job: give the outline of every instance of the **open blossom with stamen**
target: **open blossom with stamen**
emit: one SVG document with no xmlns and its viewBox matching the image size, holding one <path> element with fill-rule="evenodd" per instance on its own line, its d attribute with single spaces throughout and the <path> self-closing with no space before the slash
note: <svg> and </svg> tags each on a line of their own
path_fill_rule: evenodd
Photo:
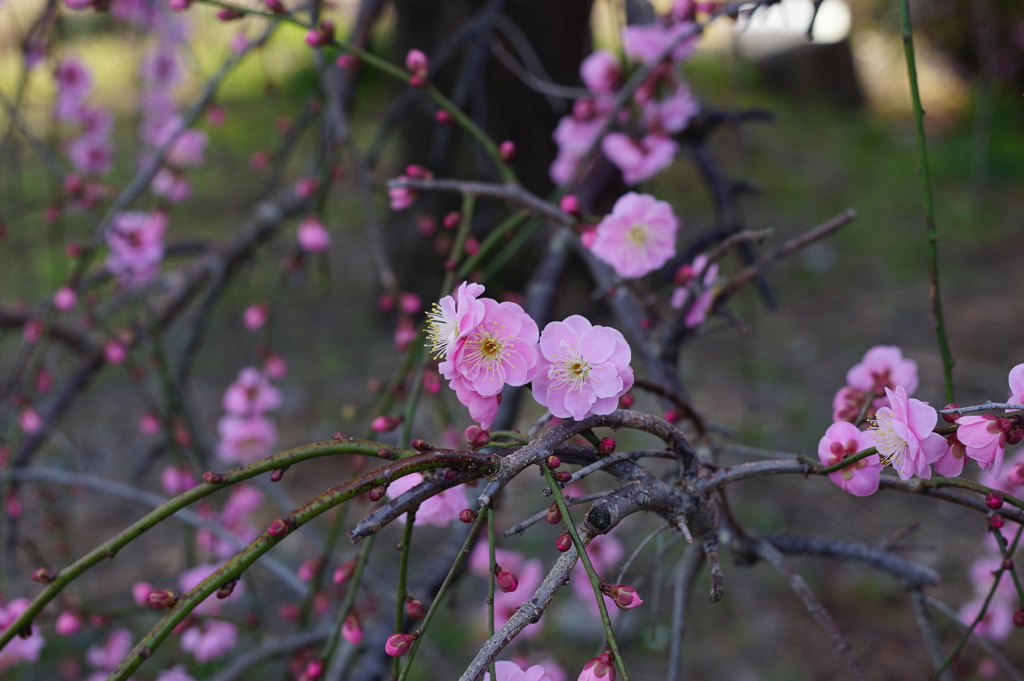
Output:
<svg viewBox="0 0 1024 681">
<path fill-rule="evenodd" d="M 931 477 L 930 464 L 936 462 L 945 454 L 947 447 L 946 439 L 933 431 L 938 419 L 937 411 L 925 402 L 907 397 L 905 389 L 898 385 L 895 392 L 885 387 L 886 396 L 892 406 L 879 408 L 869 431 L 874 440 L 883 464 L 892 465 L 902 479 L 906 480 L 914 475 L 926 479 Z"/>
<path fill-rule="evenodd" d="M 818 453 L 821 463 L 827 467 L 840 462 L 856 452 L 875 446 L 872 437 L 867 433 L 844 421 L 832 424 L 818 443 Z M 856 496 L 869 496 L 878 489 L 882 466 L 879 456 L 876 454 L 857 461 L 839 471 L 829 473 L 829 479 L 844 490 Z"/>
<path fill-rule="evenodd" d="M 630 366 L 631 352 L 628 344 L 620 332 L 608 327 L 594 326 L 582 316 L 573 315 L 561 322 L 553 322 L 547 325 L 540 337 L 540 360 L 532 388 L 534 399 L 548 408 L 555 417 L 582 419 L 592 414 L 609 414 L 617 408 L 618 399 L 633 386 L 633 373 Z"/>
<path fill-rule="evenodd" d="M 876 346 L 867 351 L 862 360 L 848 371 L 846 378 L 847 385 L 869 394 L 881 395 L 886 388 L 895 390 L 897 386 L 902 387 L 908 396 L 913 395 L 918 386 L 918 369 L 915 361 L 904 358 L 901 349 L 895 346 Z"/>
<path fill-rule="evenodd" d="M 464 282 L 457 289 L 454 296 L 444 296 L 428 313 L 427 336 L 434 359 L 446 359 L 451 355 L 465 335 L 481 322 L 485 312 L 483 303 L 477 299 L 486 289 L 480 284 Z"/>
<path fill-rule="evenodd" d="M 521 386 L 533 379 L 538 361 L 536 347 L 539 334 L 537 325 L 519 305 L 509 302 L 500 303 L 488 298 L 478 301 L 484 305 L 484 314 L 482 320 L 464 336 L 460 345 L 441 368 L 447 378 L 456 372 L 463 377 L 473 391 L 484 397 L 497 395 L 505 383 L 515 386 Z"/>
<path fill-rule="evenodd" d="M 597 225 L 594 242 L 591 250 L 597 258 L 609 264 L 619 276 L 626 278 L 637 278 L 658 269 L 675 256 L 675 242 L 679 223 L 669 203 L 657 200 L 652 196 L 631 192 L 617 199 L 612 211 Z"/>
</svg>

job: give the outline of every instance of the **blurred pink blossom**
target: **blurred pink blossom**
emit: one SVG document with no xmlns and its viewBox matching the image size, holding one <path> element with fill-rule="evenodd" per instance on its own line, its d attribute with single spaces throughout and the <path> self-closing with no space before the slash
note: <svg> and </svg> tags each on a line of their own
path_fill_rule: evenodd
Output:
<svg viewBox="0 0 1024 681">
<path fill-rule="evenodd" d="M 551 679 L 546 673 L 544 666 L 540 665 L 534 665 L 524 670 L 519 665 L 514 662 L 501 660 L 495 663 L 495 673 L 497 681 L 551 681 Z M 484 681 L 490 681 L 490 676 L 489 672 L 485 672 L 484 677 Z"/>
<path fill-rule="evenodd" d="M 192 653 L 197 661 L 205 662 L 222 657 L 236 646 L 238 641 L 238 634 L 237 627 L 231 622 L 221 620 L 211 619 L 204 623 L 189 628 L 182 634 L 180 644 L 182 649 Z"/>
<path fill-rule="evenodd" d="M 0 652 L 0 670 L 6 669 L 22 662 L 37 662 L 45 642 L 44 638 L 39 634 L 38 627 L 34 627 L 28 637 L 15 636 Z M 4 606 L 0 606 L 0 630 L 6 630 L 21 613 L 25 611 L 31 603 L 29 599 L 19 598 L 11 601 Z"/>
<path fill-rule="evenodd" d="M 895 346 L 876 346 L 867 351 L 862 360 L 848 371 L 846 378 L 846 384 L 867 394 L 882 395 L 886 388 L 895 390 L 897 386 L 902 386 L 908 396 L 913 395 L 918 386 L 918 369 L 915 361 L 904 358 L 901 349 Z"/>
<path fill-rule="evenodd" d="M 248 306 L 244 311 L 243 316 L 243 324 L 248 330 L 253 331 L 260 329 L 267 321 L 269 317 L 270 307 L 265 301 Z"/>
<path fill-rule="evenodd" d="M 1002 598 L 993 598 L 983 617 L 974 630 L 974 634 L 998 641 L 1005 639 L 1013 629 L 1012 613 L 1014 608 Z M 961 622 L 968 626 L 972 624 L 982 609 L 986 597 L 980 596 L 966 603 L 959 609 L 958 614 Z"/>
<path fill-rule="evenodd" d="M 218 421 L 218 432 L 220 439 L 216 447 L 216 454 L 221 461 L 231 464 L 247 464 L 269 455 L 278 437 L 277 428 L 273 422 L 261 416 L 244 417 L 233 414 L 227 414 Z"/>
<path fill-rule="evenodd" d="M 216 594 L 212 594 L 202 601 L 192 612 L 197 615 L 218 615 L 223 604 L 240 600 L 245 591 L 244 583 L 240 581 L 235 586 L 231 594 L 225 599 L 218 598 Z M 222 566 L 218 564 L 201 564 L 184 571 L 179 575 L 178 584 L 181 593 L 183 594 L 191 590 Z"/>
<path fill-rule="evenodd" d="M 114 217 L 112 225 L 107 231 L 106 240 L 110 250 L 106 260 L 106 267 L 125 286 L 130 287 L 147 283 L 156 277 L 164 251 L 163 237 L 168 221 L 164 213 L 123 212 Z"/>
<path fill-rule="evenodd" d="M 308 252 L 317 252 L 325 250 L 329 247 L 331 240 L 330 234 L 324 227 L 316 216 L 309 216 L 302 221 L 299 226 L 297 232 L 297 239 L 299 244 L 302 249 Z"/>
<path fill-rule="evenodd" d="M 623 133 L 615 132 L 607 134 L 602 140 L 601 148 L 607 158 L 619 168 L 626 184 L 632 186 L 652 177 L 671 164 L 678 150 L 678 144 L 668 136 L 648 134 L 638 141 Z"/>
<path fill-rule="evenodd" d="M 623 50 L 628 57 L 644 64 L 652 63 L 673 44 L 675 45 L 668 56 L 675 61 L 681 61 L 687 59 L 695 49 L 699 36 L 694 30 L 696 26 L 693 22 L 683 21 L 668 26 L 658 23 L 627 26 L 622 31 Z M 690 37 L 682 38 L 689 33 Z"/>
<path fill-rule="evenodd" d="M 620 277 L 631 279 L 643 276 L 658 269 L 675 256 L 675 239 L 680 224 L 670 205 L 649 195 L 629 192 L 617 200 L 610 214 L 606 215 L 596 227 L 595 239 L 591 250 L 597 258 L 611 266 Z"/>
<path fill-rule="evenodd" d="M 601 94 L 611 94 L 618 88 L 621 75 L 621 67 L 618 57 L 606 50 L 596 50 L 583 61 L 580 67 L 580 77 L 586 87 L 593 92 Z"/>
<path fill-rule="evenodd" d="M 705 322 L 714 298 L 714 291 L 713 286 L 717 277 L 719 269 L 717 263 L 708 264 L 708 258 L 706 254 L 696 256 L 692 264 L 693 273 L 704 273 L 697 298 L 687 312 L 684 323 L 687 328 L 694 328 Z M 689 285 L 677 287 L 672 294 L 670 304 L 673 309 L 684 309 L 689 299 L 693 282 Z"/>
<path fill-rule="evenodd" d="M 270 384 L 269 379 L 258 369 L 254 367 L 245 367 L 239 372 L 237 380 L 228 387 L 224 394 L 222 401 L 222 408 L 230 414 L 245 415 L 261 414 L 264 412 L 279 409 L 282 404 L 282 398 L 279 390 Z"/>
<path fill-rule="evenodd" d="M 700 111 L 700 107 L 690 90 L 685 84 L 679 83 L 674 93 L 661 101 L 652 101 L 643 106 L 644 122 L 649 130 L 655 133 L 677 133 L 685 129 L 693 117 Z"/>
<path fill-rule="evenodd" d="M 63 286 L 56 291 L 53 297 L 53 303 L 55 308 L 61 311 L 69 311 L 77 304 L 77 293 L 71 288 L 67 286 Z"/>
<path fill-rule="evenodd" d="M 415 525 L 423 525 L 427 524 L 442 527 L 446 527 L 459 518 L 459 514 L 467 505 L 465 494 L 463 485 L 459 485 L 444 491 L 429 498 L 422 502 L 416 514 Z M 387 497 L 392 500 L 418 485 L 423 481 L 423 475 L 419 473 L 412 473 L 390 483 L 387 490 Z M 404 523 L 407 516 L 403 514 L 400 518 Z"/>
<path fill-rule="evenodd" d="M 133 638 L 130 631 L 122 628 L 111 632 L 104 643 L 95 645 L 89 648 L 86 655 L 86 659 L 89 665 L 97 670 L 111 671 L 116 667 L 132 648 Z"/>
</svg>

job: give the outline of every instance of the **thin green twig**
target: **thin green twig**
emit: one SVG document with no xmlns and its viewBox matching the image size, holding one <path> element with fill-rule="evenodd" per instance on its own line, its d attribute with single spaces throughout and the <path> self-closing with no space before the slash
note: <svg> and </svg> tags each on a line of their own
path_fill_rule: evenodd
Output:
<svg viewBox="0 0 1024 681">
<path fill-rule="evenodd" d="M 402 542 L 400 546 L 400 558 L 398 576 L 398 583 L 396 595 L 396 606 L 394 632 L 402 632 L 405 612 L 405 601 L 407 590 L 407 582 L 408 566 L 415 516 L 418 508 L 412 508 L 406 515 Z M 392 661 L 392 676 L 397 677 L 400 671 L 401 663 L 400 657 L 394 657 Z"/>
</svg>

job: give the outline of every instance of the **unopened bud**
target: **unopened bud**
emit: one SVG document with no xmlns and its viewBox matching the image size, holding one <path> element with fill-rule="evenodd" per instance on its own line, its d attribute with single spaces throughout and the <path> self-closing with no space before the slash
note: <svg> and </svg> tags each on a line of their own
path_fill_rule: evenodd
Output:
<svg viewBox="0 0 1024 681">
<path fill-rule="evenodd" d="M 302 677 L 305 681 L 315 681 L 321 678 L 326 668 L 323 660 L 316 659 L 308 662 Z"/>
<path fill-rule="evenodd" d="M 562 483 L 567 483 L 571 480 L 572 476 L 569 472 L 565 471 L 559 471 L 554 474 L 556 481 Z"/>
<path fill-rule="evenodd" d="M 388 637 L 385 647 L 386 654 L 392 657 L 401 657 L 408 653 L 412 643 L 415 639 L 412 635 L 400 633 L 395 633 Z"/>
<path fill-rule="evenodd" d="M 679 411 L 670 408 L 664 412 L 664 419 L 669 422 L 672 423 L 678 422 L 682 417 Z"/>
<path fill-rule="evenodd" d="M 518 578 L 513 574 L 506 571 L 501 571 L 495 576 L 496 584 L 501 591 L 508 593 L 516 591 L 518 587 Z"/>
<path fill-rule="evenodd" d="M 574 217 L 578 217 L 581 212 L 580 204 L 578 198 L 574 195 L 570 194 L 562 197 L 559 201 L 559 206 L 562 211 Z"/>
<path fill-rule="evenodd" d="M 616 441 L 610 437 L 600 439 L 598 448 L 599 454 L 606 455 L 613 453 L 616 447 Z"/>
<path fill-rule="evenodd" d="M 238 583 L 238 579 L 233 579 L 220 587 L 216 593 L 216 597 L 219 599 L 225 599 L 230 597 Z"/>
<path fill-rule="evenodd" d="M 1002 562 L 1001 566 L 1003 570 L 1012 571 L 1014 568 L 1014 561 L 1010 558 L 1004 558 Z"/>
<path fill-rule="evenodd" d="M 619 398 L 618 406 L 622 409 L 627 409 L 631 408 L 634 403 L 634 399 L 631 393 L 627 392 Z"/>
<path fill-rule="evenodd" d="M 345 434 L 339 431 L 333 434 L 333 439 L 337 441 L 345 438 Z"/>
<path fill-rule="evenodd" d="M 572 542 L 571 537 L 566 533 L 562 533 L 556 540 L 556 547 L 559 551 L 563 553 L 569 550 L 572 546 Z"/>
<path fill-rule="evenodd" d="M 546 514 L 546 523 L 554 525 L 562 522 L 562 517 L 559 507 L 558 509 L 557 503 L 553 503 Z"/>
<path fill-rule="evenodd" d="M 448 229 L 454 229 L 461 222 L 462 216 L 459 211 L 452 211 L 445 215 L 442 221 L 443 226 Z"/>
<path fill-rule="evenodd" d="M 274 520 L 269 526 L 267 532 L 274 537 L 282 537 L 288 534 L 294 527 L 294 521 L 289 518 L 280 518 Z"/>
<path fill-rule="evenodd" d="M 422 602 L 417 599 L 407 597 L 405 608 L 406 615 L 413 620 L 417 620 L 421 619 L 425 616 L 426 612 Z"/>
<path fill-rule="evenodd" d="M 561 466 L 561 462 L 560 458 L 556 455 L 548 455 L 546 459 L 546 463 L 548 467 L 552 469 L 556 469 Z"/>
<path fill-rule="evenodd" d="M 601 591 L 613 599 L 617 607 L 623 610 L 627 610 L 637 607 L 643 603 L 637 594 L 634 588 L 628 585 L 617 585 L 613 586 L 602 584 Z"/>
<path fill-rule="evenodd" d="M 54 581 L 58 574 L 47 568 L 39 568 L 31 574 L 31 579 L 36 582 L 47 583 Z"/>
<path fill-rule="evenodd" d="M 423 452 L 429 451 L 434 448 L 424 440 L 419 438 L 411 440 L 410 446 L 414 449 L 418 451 Z"/>
<path fill-rule="evenodd" d="M 454 118 L 451 113 L 444 109 L 440 109 L 435 114 L 435 120 L 438 125 L 445 126 L 451 126 L 454 122 Z"/>
<path fill-rule="evenodd" d="M 444 480 L 451 480 L 455 479 L 458 475 L 458 471 L 448 468 L 444 468 L 446 469 L 442 469 L 441 475 Z"/>
<path fill-rule="evenodd" d="M 469 524 L 473 522 L 478 515 L 476 511 L 467 508 L 460 511 L 459 516 L 459 520 L 464 523 Z"/>
<path fill-rule="evenodd" d="M 371 428 L 380 433 L 392 431 L 402 423 L 404 417 L 400 416 L 382 415 L 375 418 L 371 423 Z"/>
<path fill-rule="evenodd" d="M 948 423 L 952 424 L 957 422 L 961 414 L 955 413 L 950 414 L 941 414 L 942 418 Z M 948 403 L 942 410 L 954 409 L 958 408 L 958 405 L 954 403 Z"/>
<path fill-rule="evenodd" d="M 465 429 L 464 434 L 465 437 L 470 446 L 475 448 L 484 446 L 490 442 L 490 436 L 489 431 L 480 428 L 479 426 L 471 425 Z"/>
<path fill-rule="evenodd" d="M 208 471 L 203 474 L 203 479 L 206 483 L 211 484 L 220 484 L 225 482 L 225 478 L 222 474 L 211 471 Z"/>
<path fill-rule="evenodd" d="M 499 146 L 499 151 L 498 149 L 499 156 L 503 162 L 507 163 L 511 161 L 515 155 L 516 151 L 516 146 L 511 140 L 504 140 Z"/>
<path fill-rule="evenodd" d="M 994 514 L 988 518 L 988 522 L 991 529 L 997 530 L 1003 527 L 1005 522 L 1001 515 Z"/>
<path fill-rule="evenodd" d="M 1002 494 L 997 491 L 991 491 L 986 494 L 984 499 L 987 507 L 993 510 L 996 510 L 1002 507 L 1004 502 Z"/>
<path fill-rule="evenodd" d="M 332 578 L 333 583 L 339 585 L 343 584 L 347 581 L 354 575 L 356 568 L 356 561 L 347 561 L 338 566 L 333 575 Z"/>
<path fill-rule="evenodd" d="M 377 502 L 385 496 L 387 490 L 387 486 L 383 485 L 371 489 L 368 494 L 368 497 L 371 502 Z"/>
<path fill-rule="evenodd" d="M 172 607 L 177 602 L 177 597 L 172 590 L 154 590 L 149 595 L 148 599 L 150 604 L 154 609 L 161 610 Z"/>
<path fill-rule="evenodd" d="M 278 482 L 282 479 L 285 472 L 286 472 L 287 468 L 282 468 L 273 470 L 270 476 L 270 482 Z"/>
<path fill-rule="evenodd" d="M 1012 619 L 1015 626 L 1019 628 L 1024 628 L 1024 609 L 1018 609 L 1013 612 Z"/>
<path fill-rule="evenodd" d="M 224 21 L 230 21 L 242 18 L 245 14 L 240 11 L 232 9 L 222 9 L 216 15 L 219 20 Z"/>
</svg>

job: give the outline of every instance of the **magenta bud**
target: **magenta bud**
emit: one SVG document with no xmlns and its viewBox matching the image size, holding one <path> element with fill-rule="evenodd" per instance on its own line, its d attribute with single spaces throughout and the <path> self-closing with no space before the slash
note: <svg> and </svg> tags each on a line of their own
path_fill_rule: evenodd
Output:
<svg viewBox="0 0 1024 681">
<path fill-rule="evenodd" d="M 434 448 L 424 440 L 419 438 L 411 440 L 410 446 L 414 449 L 418 451 L 423 452 L 429 451 Z"/>
<path fill-rule="evenodd" d="M 669 422 L 672 423 L 678 422 L 682 417 L 679 411 L 670 408 L 664 412 L 664 419 Z"/>
<path fill-rule="evenodd" d="M 556 540 L 556 547 L 558 551 L 563 553 L 569 550 L 572 546 L 572 542 L 571 537 L 566 533 L 562 533 Z"/>
<path fill-rule="evenodd" d="M 600 439 L 598 448 L 599 454 L 606 455 L 613 453 L 616 447 L 616 441 L 610 437 Z"/>
<path fill-rule="evenodd" d="M 459 472 L 453 469 L 447 468 L 442 470 L 442 478 L 445 480 L 452 480 L 456 478 Z"/>
<path fill-rule="evenodd" d="M 417 49 L 411 49 L 406 56 L 405 64 L 408 71 L 414 74 L 426 75 L 429 70 L 429 60 L 426 54 Z"/>
<path fill-rule="evenodd" d="M 952 424 L 957 422 L 961 414 L 954 413 L 952 414 L 941 414 L 942 418 L 948 423 Z M 954 409 L 958 408 L 958 405 L 954 403 L 948 403 L 942 410 Z"/>
<path fill-rule="evenodd" d="M 1012 619 L 1015 626 L 1019 628 L 1024 628 L 1024 609 L 1018 609 L 1013 612 Z"/>
<path fill-rule="evenodd" d="M 405 173 L 408 177 L 418 179 L 429 179 L 433 177 L 433 173 L 423 166 L 416 164 L 410 164 L 406 166 Z"/>
<path fill-rule="evenodd" d="M 305 36 L 305 41 L 307 45 L 314 48 L 321 47 L 328 43 L 330 41 L 317 29 L 310 29 Z"/>
<path fill-rule="evenodd" d="M 515 155 L 516 151 L 516 146 L 511 140 L 504 140 L 499 146 L 499 151 L 498 149 L 499 156 L 503 162 L 507 163 L 511 161 Z"/>
<path fill-rule="evenodd" d="M 57 618 L 55 622 L 55 632 L 62 636 L 70 636 L 76 633 L 81 627 L 83 620 L 81 616 L 71 611 L 63 611 Z"/>
<path fill-rule="evenodd" d="M 621 585 L 611 586 L 603 584 L 601 586 L 602 592 L 612 598 L 615 602 L 616 606 L 623 610 L 633 609 L 643 603 L 632 586 L 627 585 Z"/>
<path fill-rule="evenodd" d="M 279 469 L 276 469 L 271 472 L 270 479 L 271 482 L 278 482 L 282 479 L 285 472 L 286 472 L 287 468 L 283 468 Z"/>
<path fill-rule="evenodd" d="M 47 568 L 39 568 L 31 573 L 31 579 L 36 582 L 47 583 L 54 581 L 58 575 Z"/>
<path fill-rule="evenodd" d="M 421 619 L 425 616 L 426 612 L 422 602 L 415 598 L 407 597 L 405 608 L 406 615 L 413 620 L 417 620 Z"/>
<path fill-rule="evenodd" d="M 334 584 L 340 585 L 345 583 L 354 575 L 356 568 L 356 561 L 348 561 L 338 566 L 333 575 L 332 580 Z"/>
<path fill-rule="evenodd" d="M 583 670 L 579 678 L 582 681 L 600 681 L 604 679 L 608 681 L 614 681 L 615 677 L 615 670 L 612 664 L 611 656 L 607 651 L 599 656 L 591 659 L 584 665 Z"/>
<path fill-rule="evenodd" d="M 361 61 L 358 58 L 350 54 L 340 54 L 336 60 L 336 65 L 342 69 L 351 69 L 357 67 Z"/>
<path fill-rule="evenodd" d="M 443 126 L 451 126 L 454 122 L 454 118 L 451 113 L 444 109 L 440 109 L 435 114 L 435 120 L 438 125 Z"/>
<path fill-rule="evenodd" d="M 442 223 L 445 228 L 450 229 L 454 229 L 461 222 L 462 216 L 459 211 L 452 211 L 444 216 Z"/>
<path fill-rule="evenodd" d="M 1003 527 L 1005 522 L 1002 516 L 997 514 L 989 517 L 988 522 L 991 529 L 997 530 Z"/>
<path fill-rule="evenodd" d="M 308 662 L 304 673 L 301 677 L 307 681 L 315 681 L 323 676 L 326 667 L 323 660 L 315 659 Z"/>
<path fill-rule="evenodd" d="M 273 520 L 266 531 L 273 537 L 282 537 L 286 535 L 291 531 L 293 523 L 283 518 Z"/>
<path fill-rule="evenodd" d="M 464 434 L 466 440 L 473 448 L 484 446 L 490 442 L 490 436 L 489 431 L 482 429 L 476 425 L 471 425 L 465 429 Z"/>
<path fill-rule="evenodd" d="M 400 633 L 395 633 L 388 637 L 385 647 L 386 654 L 392 657 L 401 657 L 408 653 L 412 643 L 416 639 L 412 635 Z"/>
<path fill-rule="evenodd" d="M 177 602 L 177 597 L 172 590 L 154 590 L 149 595 L 149 603 L 154 609 L 161 610 L 172 607 Z"/>
<path fill-rule="evenodd" d="M 377 487 L 373 488 L 368 492 L 368 496 L 369 500 L 373 502 L 377 502 L 384 497 L 386 493 L 387 487 L 386 485 L 382 485 Z"/>
<path fill-rule="evenodd" d="M 556 481 L 562 483 L 567 483 L 571 480 L 572 476 L 569 472 L 565 471 L 559 471 L 554 474 Z"/>
<path fill-rule="evenodd" d="M 518 580 L 515 575 L 506 571 L 501 571 L 496 576 L 496 584 L 501 591 L 508 593 L 516 591 L 518 587 Z"/>
<path fill-rule="evenodd" d="M 556 503 L 553 503 L 546 514 L 546 522 L 553 525 L 558 524 L 562 521 L 562 515 Z"/>
<path fill-rule="evenodd" d="M 459 520 L 464 523 L 469 524 L 473 522 L 478 515 L 476 511 L 467 508 L 460 511 L 459 516 Z"/>
<path fill-rule="evenodd" d="M 426 87 L 428 81 L 425 75 L 414 74 L 410 76 L 408 82 L 410 86 L 417 89 Z"/>
<path fill-rule="evenodd" d="M 560 458 L 556 455 L 549 455 L 546 459 L 546 463 L 549 468 L 553 469 L 557 469 L 561 464 Z"/>
<path fill-rule="evenodd" d="M 234 579 L 221 586 L 216 593 L 216 597 L 219 599 L 225 599 L 231 596 L 238 582 L 238 579 Z"/>
<path fill-rule="evenodd" d="M 634 403 L 634 399 L 631 393 L 628 392 L 619 398 L 618 406 L 622 409 L 628 409 L 632 407 Z"/>
<path fill-rule="evenodd" d="M 992 510 L 996 510 L 1002 507 L 1004 502 L 1002 494 L 997 491 L 991 491 L 984 496 L 986 506 Z"/>
<path fill-rule="evenodd" d="M 581 209 L 579 201 L 575 195 L 570 194 L 562 197 L 559 201 L 559 206 L 562 211 L 574 217 L 578 217 L 581 213 Z"/>
<path fill-rule="evenodd" d="M 1004 558 L 1001 566 L 1003 570 L 1014 570 L 1014 561 L 1010 558 Z"/>
<path fill-rule="evenodd" d="M 371 423 L 371 428 L 376 431 L 381 433 L 385 432 L 389 432 L 393 430 L 401 424 L 403 420 L 402 416 L 381 415 L 375 418 Z"/>
</svg>

